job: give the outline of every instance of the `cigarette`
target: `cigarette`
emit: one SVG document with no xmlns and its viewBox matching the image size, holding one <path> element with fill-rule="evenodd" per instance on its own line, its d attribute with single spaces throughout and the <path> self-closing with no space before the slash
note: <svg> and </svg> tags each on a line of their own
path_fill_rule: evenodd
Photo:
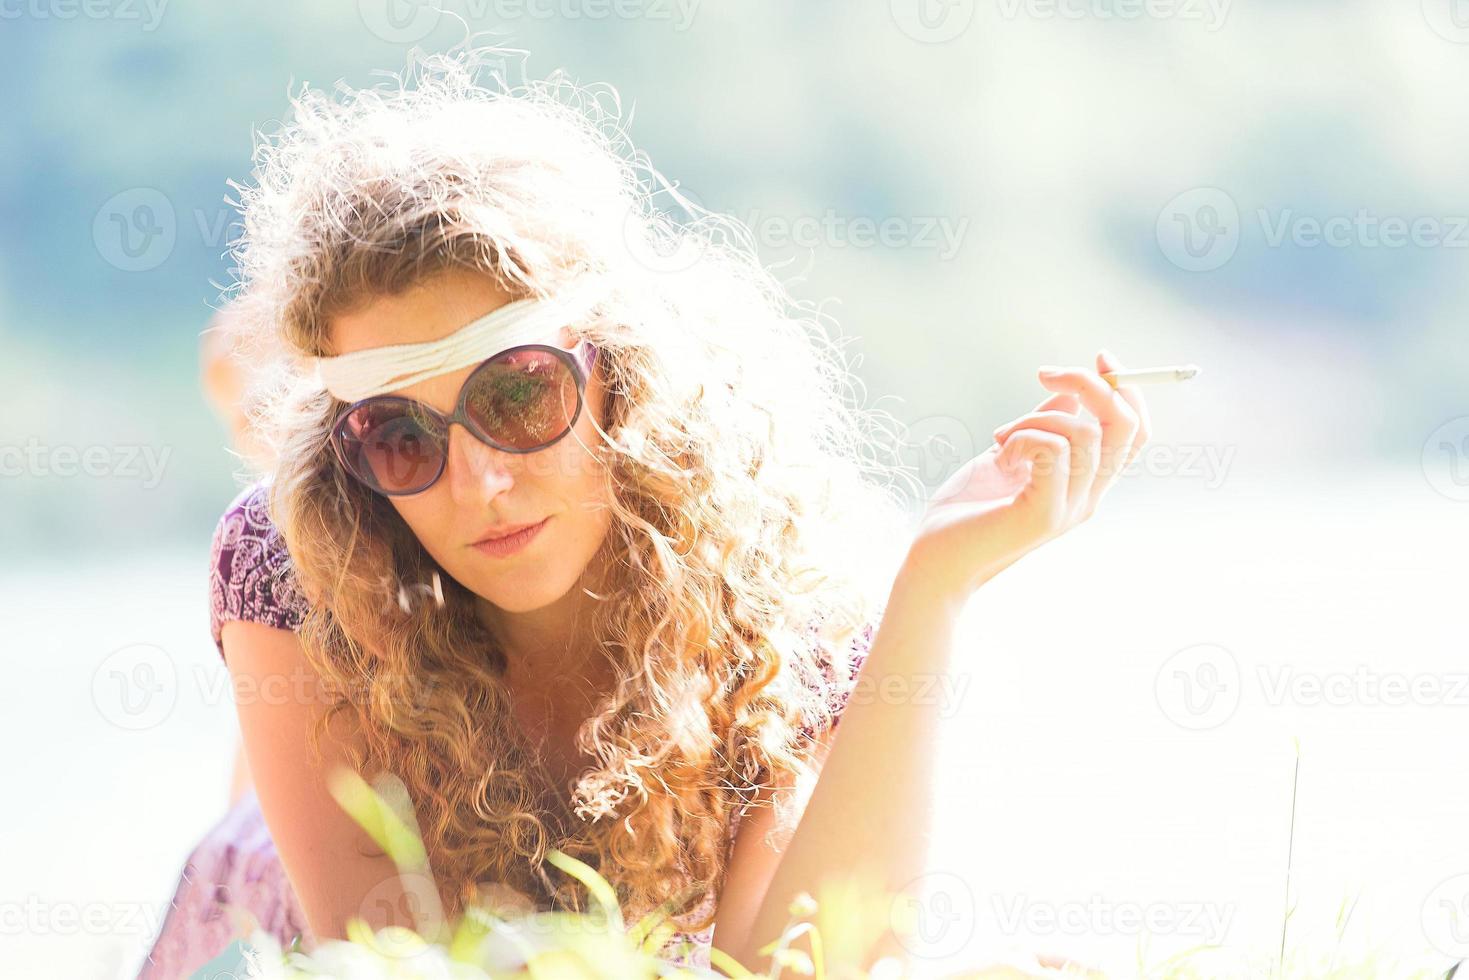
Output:
<svg viewBox="0 0 1469 980">
<path fill-rule="evenodd" d="M 1197 365 L 1189 365 L 1154 368 L 1128 369 L 1114 372 L 1105 372 L 1099 375 L 1115 389 L 1119 384 L 1136 385 L 1146 385 L 1182 382 L 1198 376 L 1201 370 Z"/>
</svg>

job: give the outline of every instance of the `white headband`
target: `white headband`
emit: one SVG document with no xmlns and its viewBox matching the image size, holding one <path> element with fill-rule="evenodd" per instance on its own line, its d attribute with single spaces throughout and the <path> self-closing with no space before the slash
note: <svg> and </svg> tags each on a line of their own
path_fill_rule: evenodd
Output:
<svg viewBox="0 0 1469 980">
<path fill-rule="evenodd" d="M 521 344 L 546 342 L 552 332 L 584 317 L 604 294 L 601 282 L 595 277 L 583 277 L 547 299 L 531 297 L 510 302 L 441 339 L 428 342 L 380 346 L 337 356 L 308 358 L 306 364 L 318 382 L 337 399 L 349 403 L 388 392 L 488 359 L 498 353 Z"/>
</svg>

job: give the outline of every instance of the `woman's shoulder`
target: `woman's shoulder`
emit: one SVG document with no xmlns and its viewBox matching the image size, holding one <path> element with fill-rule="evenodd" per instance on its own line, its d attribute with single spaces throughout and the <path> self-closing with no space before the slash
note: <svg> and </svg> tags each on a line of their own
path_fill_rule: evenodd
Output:
<svg viewBox="0 0 1469 980">
<path fill-rule="evenodd" d="M 309 606 L 295 576 L 285 542 L 269 516 L 269 484 L 263 478 L 242 489 L 225 508 L 214 529 L 209 567 L 211 606 L 211 637 L 223 657 L 221 634 L 224 623 L 235 620 L 252 621 L 279 628 L 298 629 Z"/>
</svg>

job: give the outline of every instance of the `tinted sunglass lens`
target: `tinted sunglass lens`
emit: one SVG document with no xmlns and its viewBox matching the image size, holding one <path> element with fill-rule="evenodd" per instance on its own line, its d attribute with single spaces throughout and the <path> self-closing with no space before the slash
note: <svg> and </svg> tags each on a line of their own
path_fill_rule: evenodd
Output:
<svg viewBox="0 0 1469 980">
<path fill-rule="evenodd" d="M 531 348 L 510 351 L 487 362 L 476 371 L 469 381 L 465 399 L 465 411 L 481 430 L 501 445 L 516 450 L 527 451 L 553 443 L 568 431 L 577 417 L 580 396 L 575 375 L 566 360 L 549 351 Z"/>
<path fill-rule="evenodd" d="M 360 406 L 345 419 L 341 432 L 341 444 L 347 464 L 358 478 L 378 489 L 388 493 L 410 493 L 425 489 L 437 478 L 445 459 L 445 445 L 428 419 L 405 401 L 384 404 Z"/>
</svg>

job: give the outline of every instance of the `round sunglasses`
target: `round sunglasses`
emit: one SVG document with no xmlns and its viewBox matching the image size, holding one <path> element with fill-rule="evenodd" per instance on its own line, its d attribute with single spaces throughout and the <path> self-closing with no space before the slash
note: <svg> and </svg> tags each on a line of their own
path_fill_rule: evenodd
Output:
<svg viewBox="0 0 1469 980">
<path fill-rule="evenodd" d="M 447 464 L 450 425 L 458 422 L 483 443 L 507 453 L 526 454 L 549 448 L 569 433 L 581 414 L 587 375 L 599 354 L 596 346 L 582 339 L 572 351 L 543 344 L 521 345 L 502 351 L 478 365 L 461 386 L 453 412 L 447 416 L 418 400 L 394 395 L 373 396 L 349 405 L 333 427 L 330 440 L 341 465 L 355 478 L 385 497 L 423 493 L 439 479 Z"/>
</svg>

